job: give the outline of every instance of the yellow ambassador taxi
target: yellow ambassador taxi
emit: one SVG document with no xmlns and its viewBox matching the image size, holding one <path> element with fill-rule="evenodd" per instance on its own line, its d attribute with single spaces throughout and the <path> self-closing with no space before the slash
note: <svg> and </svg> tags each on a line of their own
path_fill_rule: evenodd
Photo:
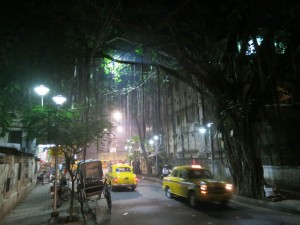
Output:
<svg viewBox="0 0 300 225">
<path fill-rule="evenodd" d="M 114 190 L 119 187 L 128 187 L 134 190 L 136 189 L 138 181 L 136 174 L 133 173 L 133 167 L 127 164 L 115 164 L 117 165 L 113 165 L 109 166 L 108 171 L 106 174 L 105 178 L 107 179 L 107 183 L 111 186 L 112 190 Z"/>
<path fill-rule="evenodd" d="M 232 198 L 233 192 L 233 188 L 232 184 L 221 181 L 214 179 L 209 170 L 198 165 L 192 165 L 190 166 L 182 166 L 174 167 L 171 173 L 168 177 L 164 177 L 162 185 L 162 189 L 164 190 L 167 197 L 171 198 L 174 196 L 179 196 L 188 199 L 188 202 L 191 207 L 196 207 L 200 201 L 213 202 L 219 202 L 223 205 L 227 205 L 228 201 Z"/>
</svg>

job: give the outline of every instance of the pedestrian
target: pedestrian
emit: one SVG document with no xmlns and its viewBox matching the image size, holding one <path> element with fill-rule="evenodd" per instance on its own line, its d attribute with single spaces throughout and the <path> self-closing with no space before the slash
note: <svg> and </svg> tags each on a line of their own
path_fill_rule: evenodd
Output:
<svg viewBox="0 0 300 225">
<path fill-rule="evenodd" d="M 165 177 L 169 175 L 171 171 L 168 165 L 166 164 L 165 164 L 162 169 L 162 177 L 161 175 L 162 178 Z"/>
</svg>

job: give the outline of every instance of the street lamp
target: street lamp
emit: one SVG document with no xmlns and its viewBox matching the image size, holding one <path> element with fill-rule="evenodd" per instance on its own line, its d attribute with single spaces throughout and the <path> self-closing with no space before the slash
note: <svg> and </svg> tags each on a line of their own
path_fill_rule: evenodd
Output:
<svg viewBox="0 0 300 225">
<path fill-rule="evenodd" d="M 111 140 L 113 140 L 113 142 L 109 141 L 107 145 L 107 149 L 108 148 L 110 152 L 116 152 L 117 146 L 118 148 L 120 143 L 119 136 L 123 131 L 123 128 L 120 123 L 121 123 L 122 116 L 123 117 L 121 112 L 117 111 L 113 111 L 110 117 L 110 120 L 112 124 L 113 128 L 114 129 L 110 130 L 108 138 Z"/>
<path fill-rule="evenodd" d="M 54 189 L 54 203 L 52 217 L 58 217 L 57 206 L 57 182 L 58 184 L 57 175 L 58 157 L 58 143 L 56 143 L 55 158 L 55 172 Z M 60 95 L 57 95 L 52 98 L 54 102 L 58 105 L 58 110 L 60 106 L 63 105 L 66 100 L 66 98 Z"/>
<path fill-rule="evenodd" d="M 122 119 L 122 115 L 121 112 L 117 111 L 115 111 L 112 116 L 113 116 L 113 117 L 116 121 L 120 121 Z"/>
<path fill-rule="evenodd" d="M 208 129 L 209 144 L 209 148 L 211 153 L 211 166 L 212 174 L 214 177 L 214 155 L 213 140 L 211 136 L 211 126 L 214 124 L 210 122 L 211 123 L 207 123 L 206 126 Z M 207 129 L 205 127 L 201 127 L 200 126 L 199 131 L 201 134 L 205 134 Z"/>
<path fill-rule="evenodd" d="M 66 98 L 61 95 L 56 95 L 58 96 L 55 96 L 52 98 L 55 103 L 60 106 L 63 105 L 66 100 Z"/>
<path fill-rule="evenodd" d="M 44 96 L 49 92 L 49 88 L 48 88 L 43 85 L 40 85 L 34 89 L 37 94 L 41 96 L 41 104 L 43 108 L 43 96 Z"/>
<path fill-rule="evenodd" d="M 156 158 L 155 167 L 156 173 L 158 176 L 158 149 L 161 143 L 159 142 L 161 142 L 160 137 L 160 135 L 156 135 L 153 137 L 154 138 L 149 140 L 149 143 L 152 147 L 154 144 L 155 150 L 155 160 Z"/>
</svg>

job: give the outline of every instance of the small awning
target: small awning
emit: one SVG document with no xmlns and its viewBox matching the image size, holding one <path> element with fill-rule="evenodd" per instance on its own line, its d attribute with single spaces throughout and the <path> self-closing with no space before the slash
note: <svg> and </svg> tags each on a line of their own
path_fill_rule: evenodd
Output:
<svg viewBox="0 0 300 225">
<path fill-rule="evenodd" d="M 148 154 L 148 158 L 152 158 L 157 156 L 156 155 L 161 158 L 163 158 L 163 155 L 162 157 L 158 151 L 158 153 L 154 152 L 152 152 L 149 156 Z"/>
<path fill-rule="evenodd" d="M 148 158 L 150 158 L 155 157 L 157 153 L 153 152 L 149 155 L 148 154 Z"/>
<path fill-rule="evenodd" d="M 23 156 L 27 156 L 32 157 L 35 155 L 21 151 L 17 150 L 19 149 L 8 147 L 4 147 L 0 146 L 0 153 L 8 155 Z"/>
</svg>

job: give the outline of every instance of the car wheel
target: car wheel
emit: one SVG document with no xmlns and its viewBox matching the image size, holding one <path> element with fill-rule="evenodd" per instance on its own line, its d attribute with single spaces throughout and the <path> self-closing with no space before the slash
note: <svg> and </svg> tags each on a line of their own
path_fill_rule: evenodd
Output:
<svg viewBox="0 0 300 225">
<path fill-rule="evenodd" d="M 132 185 L 131 189 L 132 189 L 133 192 L 136 188 L 136 185 Z"/>
<path fill-rule="evenodd" d="M 198 202 L 197 198 L 195 194 L 196 193 L 192 191 L 192 192 L 189 193 L 188 198 L 188 202 L 190 206 L 194 208 L 198 206 Z"/>
<path fill-rule="evenodd" d="M 173 195 L 170 188 L 168 187 L 166 187 L 165 192 L 166 196 L 171 199 L 172 197 L 173 199 Z"/>
</svg>

